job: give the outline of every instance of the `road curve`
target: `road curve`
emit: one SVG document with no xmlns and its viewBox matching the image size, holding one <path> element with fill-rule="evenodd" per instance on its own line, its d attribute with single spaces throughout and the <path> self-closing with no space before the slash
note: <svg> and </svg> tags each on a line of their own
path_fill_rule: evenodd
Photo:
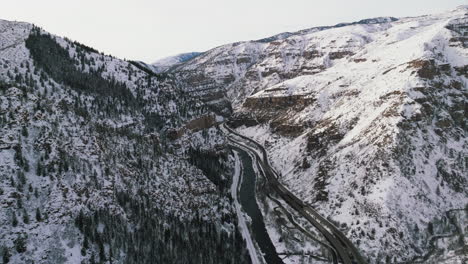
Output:
<svg viewBox="0 0 468 264">
<path fill-rule="evenodd" d="M 221 124 L 220 127 L 223 132 L 227 135 L 231 143 L 240 147 L 256 156 L 259 167 L 270 185 L 285 202 L 310 222 L 313 226 L 317 228 L 327 240 L 334 248 L 342 262 L 346 264 L 351 264 L 355 263 L 360 264 L 366 264 L 365 260 L 362 257 L 355 246 L 351 242 L 340 230 L 327 220 L 316 212 L 315 210 L 298 198 L 279 182 L 278 175 L 274 169 L 270 166 L 267 154 L 263 146 L 251 139 L 236 132 L 225 124 Z"/>
</svg>

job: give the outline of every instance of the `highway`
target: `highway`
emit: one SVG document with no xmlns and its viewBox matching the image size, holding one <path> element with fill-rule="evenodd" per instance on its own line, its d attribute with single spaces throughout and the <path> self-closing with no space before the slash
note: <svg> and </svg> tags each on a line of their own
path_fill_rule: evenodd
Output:
<svg viewBox="0 0 468 264">
<path fill-rule="evenodd" d="M 330 222 L 319 214 L 311 207 L 298 198 L 278 181 L 278 173 L 270 166 L 267 154 L 263 146 L 251 139 L 241 135 L 223 123 L 219 126 L 226 135 L 231 145 L 238 147 L 246 151 L 256 158 L 260 170 L 267 180 L 270 186 L 287 204 L 308 221 L 321 233 L 334 249 L 335 253 L 339 259 L 334 259 L 335 263 L 341 262 L 347 264 L 366 264 L 366 262 L 360 254 L 356 247 L 352 243 L 341 231 Z"/>
</svg>

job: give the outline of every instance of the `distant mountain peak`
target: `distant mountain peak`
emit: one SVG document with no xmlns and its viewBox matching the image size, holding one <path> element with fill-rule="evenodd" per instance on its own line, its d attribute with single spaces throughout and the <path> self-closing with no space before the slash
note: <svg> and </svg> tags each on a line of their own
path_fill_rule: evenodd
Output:
<svg viewBox="0 0 468 264">
<path fill-rule="evenodd" d="M 201 52 L 189 52 L 187 53 L 183 53 L 172 56 L 167 57 L 160 59 L 155 62 L 151 64 L 153 66 L 153 70 L 157 72 L 164 72 L 166 71 L 173 66 L 177 64 L 185 62 L 201 54 Z"/>
<path fill-rule="evenodd" d="M 341 27 L 349 26 L 353 25 L 372 24 L 377 24 L 388 23 L 393 22 L 399 20 L 394 17 L 374 17 L 376 18 L 371 18 L 359 20 L 360 21 L 339 23 L 335 25 L 331 26 L 319 26 L 301 30 L 293 32 L 285 32 L 277 34 L 273 36 L 257 40 L 255 41 L 262 42 L 269 42 L 284 39 L 294 35 L 301 35 L 324 30 Z"/>
</svg>

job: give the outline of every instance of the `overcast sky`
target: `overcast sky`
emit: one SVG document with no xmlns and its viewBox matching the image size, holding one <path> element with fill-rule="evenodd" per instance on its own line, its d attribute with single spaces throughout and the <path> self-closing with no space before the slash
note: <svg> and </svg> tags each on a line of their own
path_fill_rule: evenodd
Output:
<svg viewBox="0 0 468 264">
<path fill-rule="evenodd" d="M 197 51 L 204 51 L 223 44 L 244 40 L 258 39 L 286 31 L 293 31 L 321 25 L 329 25 L 380 16 L 393 16 L 398 17 L 437 13 L 452 9 L 460 5 L 468 5 L 468 0 L 340 0 L 189 0 L 29 0 L 0 0 L 0 19 L 24 21 L 34 23 L 55 34 L 68 37 L 117 57 L 152 62 L 159 58 L 184 52 Z"/>
</svg>

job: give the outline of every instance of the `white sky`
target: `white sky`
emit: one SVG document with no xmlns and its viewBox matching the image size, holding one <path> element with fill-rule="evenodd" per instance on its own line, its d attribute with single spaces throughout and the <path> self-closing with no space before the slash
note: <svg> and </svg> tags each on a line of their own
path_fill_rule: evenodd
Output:
<svg viewBox="0 0 468 264">
<path fill-rule="evenodd" d="M 380 16 L 393 16 L 398 17 L 437 13 L 455 8 L 456 6 L 468 4 L 467 0 L 307 0 L 172 0 L 0 0 L 0 19 L 24 21 L 34 23 L 55 34 L 68 37 L 117 57 L 152 62 L 159 58 L 184 52 L 197 51 L 204 51 L 223 44 L 244 40 L 258 39 L 286 31 L 294 31 L 315 26 L 329 25 Z"/>
</svg>

